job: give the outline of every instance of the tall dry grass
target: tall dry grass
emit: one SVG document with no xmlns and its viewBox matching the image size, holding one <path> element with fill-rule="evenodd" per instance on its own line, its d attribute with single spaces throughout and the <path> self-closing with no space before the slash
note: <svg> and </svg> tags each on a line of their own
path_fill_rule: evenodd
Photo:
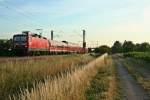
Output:
<svg viewBox="0 0 150 100">
<path fill-rule="evenodd" d="M 94 59 L 93 57 L 86 55 L 70 55 L 72 56 L 67 56 L 51 57 L 49 59 L 49 57 L 42 59 L 37 60 L 33 59 L 26 59 L 25 61 L 21 60 L 22 61 L 15 59 L 17 60 L 10 60 L 3 63 L 0 63 L 0 100 L 3 100 L 8 99 L 9 94 L 11 96 L 15 94 L 16 95 L 21 92 L 19 91 L 28 88 L 29 90 L 33 87 L 33 83 L 44 82 L 45 77 L 50 76 L 54 76 L 57 74 L 61 74 L 59 73 L 64 72 L 67 70 L 73 70 L 79 65 L 83 65 Z M 34 85 L 36 85 L 35 83 Z"/>
<path fill-rule="evenodd" d="M 45 83 L 41 83 L 41 82 L 30 91 L 30 90 L 23 91 L 19 96 L 19 98 L 15 97 L 10 99 L 28 100 L 83 100 L 87 99 L 85 97 L 84 91 L 85 93 L 86 88 L 90 85 L 90 81 L 93 76 L 97 73 L 97 69 L 105 65 L 105 57 L 108 55 L 104 55 L 91 62 L 87 65 L 78 69 L 71 73 L 66 73 L 68 74 L 64 76 L 63 72 L 62 75 L 58 77 L 50 77 L 46 79 Z"/>
</svg>

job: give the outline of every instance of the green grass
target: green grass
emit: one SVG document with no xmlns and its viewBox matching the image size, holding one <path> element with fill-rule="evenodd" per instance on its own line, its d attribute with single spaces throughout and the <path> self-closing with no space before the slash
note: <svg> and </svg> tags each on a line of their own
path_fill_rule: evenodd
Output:
<svg viewBox="0 0 150 100">
<path fill-rule="evenodd" d="M 105 62 L 106 64 L 106 65 L 100 68 L 99 69 L 97 73 L 90 82 L 90 86 L 85 93 L 87 100 L 121 100 L 121 97 L 119 91 L 118 82 L 116 67 L 114 62 L 110 56 L 109 58 L 106 59 L 109 59 Z"/>
<path fill-rule="evenodd" d="M 87 100 L 95 100 L 102 99 L 106 99 L 106 92 L 108 91 L 109 87 L 109 81 L 107 77 L 108 77 L 108 73 L 107 73 L 105 68 L 104 67 L 100 69 L 97 74 L 90 83 L 91 85 L 87 91 L 86 92 Z"/>
<path fill-rule="evenodd" d="M 130 53 L 125 53 L 124 56 L 128 57 L 132 57 L 136 59 L 140 59 L 145 61 L 150 62 L 150 52 L 128 52 Z"/>
</svg>

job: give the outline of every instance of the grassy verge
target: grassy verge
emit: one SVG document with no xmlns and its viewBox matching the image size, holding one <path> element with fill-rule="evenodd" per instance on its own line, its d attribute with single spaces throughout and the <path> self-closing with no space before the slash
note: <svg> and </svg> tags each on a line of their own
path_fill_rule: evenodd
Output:
<svg viewBox="0 0 150 100">
<path fill-rule="evenodd" d="M 90 82 L 90 86 L 87 90 L 85 95 L 86 95 L 87 100 L 121 100 L 121 98 L 119 90 L 118 81 L 116 67 L 114 62 L 110 56 L 105 63 L 106 63 L 106 65 L 100 68 L 99 69 L 97 73 Z"/>
<path fill-rule="evenodd" d="M 89 85 L 89 82 L 93 76 L 97 73 L 97 69 L 103 66 L 105 66 L 104 60 L 105 58 L 105 56 L 101 56 L 103 57 L 98 58 L 95 60 L 91 62 L 87 65 L 78 69 L 71 73 L 66 72 L 67 75 L 64 76 L 63 72 L 62 75 L 58 77 L 51 77 L 47 78 L 44 84 L 40 82 L 37 86 L 32 89 L 31 91 L 27 90 L 23 92 L 19 95 L 19 99 L 22 100 L 57 100 L 84 100 L 86 99 L 84 94 L 86 89 Z M 15 97 L 14 99 L 16 99 Z"/>
<path fill-rule="evenodd" d="M 60 73 L 61 72 L 63 72 L 67 70 L 71 70 L 80 65 L 81 66 L 86 64 L 93 59 L 91 56 L 85 55 L 75 55 L 71 56 L 64 56 L 47 58 L 38 60 L 32 59 L 27 60 L 27 59 L 24 61 L 17 60 L 17 59 L 12 61 L 8 61 L 4 63 L 0 63 L 0 100 L 3 100 L 8 99 L 9 96 L 16 95 L 20 93 L 20 90 L 23 90 L 28 88 L 30 90 L 35 84 L 33 86 L 33 83 L 37 83 L 42 81 L 44 82 L 45 77 L 49 76 L 53 76 Z"/>
<path fill-rule="evenodd" d="M 150 80 L 148 80 L 140 73 L 134 68 L 133 69 L 133 65 L 132 64 L 128 62 L 124 62 L 124 66 L 126 67 L 129 72 L 130 73 L 131 73 L 133 77 L 137 80 L 138 83 L 142 85 L 145 90 L 147 90 L 149 97 L 150 95 Z"/>
<path fill-rule="evenodd" d="M 125 53 L 124 56 L 127 57 L 132 57 L 136 59 L 140 59 L 146 61 L 146 62 L 150 62 L 150 52 L 128 52 L 130 53 Z"/>
</svg>

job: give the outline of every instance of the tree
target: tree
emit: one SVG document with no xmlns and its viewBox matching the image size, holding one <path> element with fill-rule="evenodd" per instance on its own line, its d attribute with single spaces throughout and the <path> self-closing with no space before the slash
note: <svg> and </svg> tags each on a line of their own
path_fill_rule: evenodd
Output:
<svg viewBox="0 0 150 100">
<path fill-rule="evenodd" d="M 115 41 L 115 42 L 111 49 L 112 51 L 112 53 L 122 53 L 123 51 L 122 45 L 119 41 Z"/>
<path fill-rule="evenodd" d="M 141 52 L 141 44 L 137 43 L 136 45 L 135 43 L 135 51 L 139 52 L 140 50 Z"/>
<path fill-rule="evenodd" d="M 150 50 L 150 46 L 149 43 L 145 42 L 143 43 L 142 43 L 140 47 L 140 51 L 145 52 Z"/>
<path fill-rule="evenodd" d="M 146 42 L 139 44 L 137 43 L 135 46 L 135 51 L 141 52 L 145 52 L 150 51 L 150 44 L 147 42 Z"/>
<path fill-rule="evenodd" d="M 131 52 L 135 50 L 135 44 L 131 41 L 125 41 L 123 45 L 123 52 Z"/>
<path fill-rule="evenodd" d="M 110 55 L 111 51 L 111 48 L 110 47 L 106 45 L 104 45 L 100 46 L 100 47 L 95 49 L 95 53 L 101 53 L 99 54 L 109 53 Z"/>
</svg>

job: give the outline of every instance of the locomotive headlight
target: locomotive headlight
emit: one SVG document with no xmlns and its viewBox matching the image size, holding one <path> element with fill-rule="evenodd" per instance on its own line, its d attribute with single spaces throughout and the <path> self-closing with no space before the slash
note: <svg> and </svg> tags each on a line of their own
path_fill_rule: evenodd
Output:
<svg viewBox="0 0 150 100">
<path fill-rule="evenodd" d="M 25 49 L 26 48 L 29 46 L 25 45 Z"/>
</svg>

